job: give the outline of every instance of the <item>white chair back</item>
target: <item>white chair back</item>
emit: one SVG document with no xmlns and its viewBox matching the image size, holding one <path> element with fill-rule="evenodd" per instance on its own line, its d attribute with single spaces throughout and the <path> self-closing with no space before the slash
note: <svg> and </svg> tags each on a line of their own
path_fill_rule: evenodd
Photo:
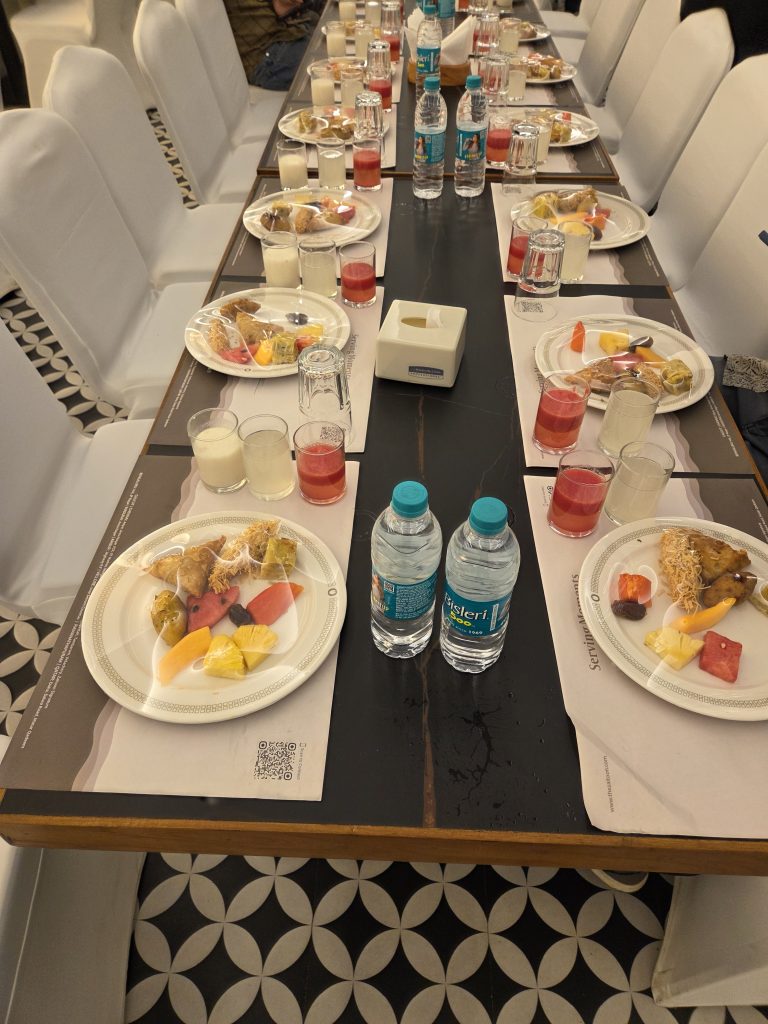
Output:
<svg viewBox="0 0 768 1024">
<path fill-rule="evenodd" d="M 582 0 L 579 10 L 579 16 L 583 18 L 591 25 L 601 5 L 602 0 Z"/>
<path fill-rule="evenodd" d="M 650 222 L 650 238 L 673 289 L 679 289 L 687 282 L 694 265 L 762 148 L 768 143 L 768 109 L 764 100 L 768 90 L 768 54 L 747 59 L 734 66 L 721 82 L 672 172 L 661 194 L 657 208 Z"/>
<path fill-rule="evenodd" d="M 181 12 L 195 39 L 211 85 L 230 136 L 238 128 L 249 103 L 249 86 L 223 1 L 219 0 L 177 0 L 177 9 Z"/>
<path fill-rule="evenodd" d="M 765 146 L 730 204 L 695 265 L 687 284 L 675 294 L 694 332 L 694 336 L 710 354 L 736 354 L 768 358 L 768 244 L 760 237 L 768 228 L 765 198 L 765 185 L 768 178 L 768 146 Z"/>
<path fill-rule="evenodd" d="M 716 88 L 728 71 L 733 60 L 734 46 L 727 16 L 721 8 L 711 8 L 685 18 L 667 40 L 622 135 L 621 144 L 614 160 L 622 182 L 633 201 L 649 210 L 655 205 L 672 170 Z"/>
<path fill-rule="evenodd" d="M 211 191 L 217 172 L 231 150 L 222 115 L 196 42 L 182 15 L 167 0 L 143 0 L 137 18 L 134 33 L 134 45 L 138 62 L 155 96 L 161 116 L 173 142 L 196 197 L 202 202 L 216 201 Z"/>
<path fill-rule="evenodd" d="M 116 58 L 102 50 L 84 47 L 65 47 L 56 53 L 43 97 L 44 106 L 69 122 L 93 157 L 123 218 L 131 232 L 148 266 L 152 267 L 162 252 L 163 242 L 182 226 L 184 210 L 180 192 L 128 73 Z"/>
<path fill-rule="evenodd" d="M 133 238 L 121 216 L 94 161 L 72 127 L 56 114 L 38 109 L 5 111 L 0 116 L 0 260 L 6 266 L 85 378 L 100 394 L 106 394 L 103 384 L 120 352 L 121 339 L 136 322 L 144 319 L 149 308 L 151 292 L 147 269 Z"/>
<path fill-rule="evenodd" d="M 582 97 L 587 102 L 599 105 L 603 102 L 611 77 L 639 13 L 645 0 L 605 0 L 600 6 L 596 13 L 579 59 L 577 84 Z"/>
</svg>

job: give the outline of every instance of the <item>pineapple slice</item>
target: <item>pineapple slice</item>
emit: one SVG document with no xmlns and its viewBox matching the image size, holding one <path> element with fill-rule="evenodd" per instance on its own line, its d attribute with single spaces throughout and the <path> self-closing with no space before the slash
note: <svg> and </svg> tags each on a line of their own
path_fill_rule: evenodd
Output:
<svg viewBox="0 0 768 1024">
<path fill-rule="evenodd" d="M 697 655 L 704 645 L 704 642 L 683 633 L 669 626 L 647 633 L 644 643 L 663 659 L 665 663 L 676 670 L 682 669 Z"/>
<path fill-rule="evenodd" d="M 629 350 L 629 335 L 624 332 L 601 332 L 598 340 L 600 348 L 609 356 L 625 353 Z"/>
<path fill-rule="evenodd" d="M 203 663 L 203 670 L 207 675 L 229 679 L 242 679 L 246 672 L 246 665 L 244 657 L 239 648 L 230 637 L 221 635 L 213 638 Z"/>
<path fill-rule="evenodd" d="M 277 642 L 278 638 L 276 633 L 264 625 L 239 626 L 231 638 L 240 651 L 249 672 L 263 662 Z"/>
</svg>

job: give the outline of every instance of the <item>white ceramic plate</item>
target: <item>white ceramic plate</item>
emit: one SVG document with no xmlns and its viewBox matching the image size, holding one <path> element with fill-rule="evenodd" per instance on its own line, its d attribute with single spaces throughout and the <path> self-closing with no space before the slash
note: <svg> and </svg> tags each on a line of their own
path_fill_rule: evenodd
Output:
<svg viewBox="0 0 768 1024">
<path fill-rule="evenodd" d="M 548 78 L 544 79 L 538 78 L 527 78 L 526 84 L 536 86 L 555 86 L 573 80 L 577 74 L 577 70 L 573 65 L 565 64 L 560 77 L 556 79 Z"/>
<path fill-rule="evenodd" d="M 262 304 L 256 317 L 287 330 L 297 331 L 301 325 L 294 320 L 306 316 L 308 324 L 322 324 L 324 331 L 322 342 L 343 348 L 350 335 L 350 322 L 346 313 L 332 300 L 314 293 L 299 291 L 295 289 L 263 287 L 230 294 L 207 305 L 190 320 L 185 330 L 185 344 L 191 355 L 200 363 L 212 369 L 228 375 L 249 378 L 264 378 L 285 376 L 297 373 L 297 363 L 261 366 L 254 362 L 244 365 L 226 360 L 211 349 L 206 340 L 209 327 L 220 307 L 238 298 L 250 298 Z M 232 337 L 236 340 L 236 330 L 230 327 L 230 332 L 235 331 Z"/>
<path fill-rule="evenodd" d="M 575 147 L 586 143 L 596 138 L 599 134 L 600 129 L 597 123 L 585 116 L 570 111 L 571 137 L 565 142 L 550 142 L 550 149 Z M 558 119 L 562 120 L 562 115 L 566 112 L 549 107 L 529 107 L 515 110 L 514 121 L 526 120 L 532 117 Z"/>
<path fill-rule="evenodd" d="M 327 142 L 334 141 L 332 137 L 323 138 L 318 131 L 306 133 L 300 131 L 298 123 L 299 109 L 287 113 L 280 118 L 278 126 L 283 135 L 291 139 L 308 143 Z M 323 112 L 327 115 L 342 115 L 341 107 L 323 108 L 317 116 L 320 121 L 323 117 Z M 354 128 L 355 121 L 354 116 L 343 115 L 344 123 Z M 336 141 L 343 141 L 346 145 L 351 146 L 353 142 L 353 138 L 351 134 L 348 139 L 337 139 Z M 387 133 L 388 125 L 385 118 L 383 129 L 383 133 Z"/>
<path fill-rule="evenodd" d="M 108 696 L 130 710 L 156 720 L 187 724 L 216 722 L 249 714 L 282 699 L 307 680 L 326 658 L 340 633 L 346 609 L 346 589 L 342 572 L 331 551 L 315 535 L 298 525 L 283 519 L 279 534 L 298 541 L 297 565 L 289 579 L 305 587 L 292 608 L 271 627 L 280 637 L 268 659 L 241 680 L 224 680 L 205 675 L 197 663 L 177 675 L 168 685 L 162 686 L 153 677 L 153 665 L 169 648 L 156 636 L 149 614 L 154 595 L 169 586 L 141 570 L 156 558 L 181 546 L 237 535 L 257 517 L 240 511 L 199 515 L 166 526 L 133 545 L 111 565 L 97 583 L 85 609 L 81 634 L 84 658 L 95 680 Z M 237 578 L 243 606 L 271 582 Z M 227 617 L 211 629 L 214 635 L 234 633 L 235 625 Z"/>
<path fill-rule="evenodd" d="M 628 200 L 621 197 L 597 191 L 598 205 L 611 210 L 601 239 L 592 242 L 591 249 L 597 251 L 618 248 L 638 241 L 646 236 L 648 229 L 648 216 L 642 208 Z M 566 219 L 574 219 L 574 214 L 559 214 L 550 221 L 554 225 Z M 526 204 L 523 203 L 512 212 L 513 219 L 521 213 Z"/>
<path fill-rule="evenodd" d="M 519 42 L 522 45 L 530 44 L 546 40 L 551 37 L 551 32 L 544 24 L 533 23 L 533 26 L 536 30 L 536 34 L 534 37 L 524 38 L 520 38 Z"/>
<path fill-rule="evenodd" d="M 307 73 L 310 78 L 313 67 L 324 66 L 330 64 L 342 65 L 343 64 L 358 64 L 364 68 L 366 62 L 360 60 L 354 56 L 341 56 L 337 57 L 321 59 L 313 62 L 307 66 Z M 334 80 L 337 87 L 340 83 L 340 80 Z"/>
<path fill-rule="evenodd" d="M 315 188 L 309 188 L 270 194 L 263 196 L 250 206 L 243 214 L 243 222 L 247 230 L 257 238 L 263 238 L 269 231 L 260 222 L 261 214 L 277 201 L 292 203 L 295 211 L 308 203 L 303 201 L 306 196 L 307 202 L 317 202 L 326 197 L 353 206 L 356 212 L 348 224 L 340 225 L 329 225 L 321 231 L 299 236 L 301 238 L 333 241 L 339 244 L 364 238 L 376 230 L 381 221 L 381 211 L 360 193 L 353 190 L 344 191 Z"/>
<path fill-rule="evenodd" d="M 584 352 L 576 353 L 570 347 L 570 341 L 577 318 L 571 319 L 543 335 L 536 346 L 535 357 L 538 369 L 543 374 L 561 371 L 574 372 L 607 356 L 599 345 L 599 334 L 605 331 L 628 332 L 631 340 L 650 335 L 654 338 L 653 350 L 665 359 L 680 358 L 693 372 L 692 388 L 683 395 L 663 394 L 658 407 L 658 413 L 673 412 L 696 403 L 708 393 L 714 383 L 714 370 L 710 359 L 706 352 L 686 335 L 664 324 L 638 317 L 590 316 L 580 319 L 586 329 Z M 594 391 L 587 402 L 593 408 L 606 409 L 607 396 Z"/>
<path fill-rule="evenodd" d="M 610 608 L 619 572 L 657 574 L 661 531 L 667 527 L 686 527 L 695 529 L 738 548 L 745 548 L 752 561 L 748 569 L 764 582 L 768 576 L 768 545 L 740 531 L 715 523 L 686 518 L 645 519 L 616 529 L 597 542 L 584 560 L 579 577 L 579 599 L 586 626 L 609 659 L 629 677 L 655 695 L 679 707 L 708 716 L 732 720 L 751 721 L 768 719 L 768 675 L 765 670 L 768 654 L 765 616 L 748 602 L 735 606 L 713 630 L 743 645 L 738 680 L 731 685 L 700 669 L 697 656 L 683 670 L 677 671 L 664 664 L 643 642 L 647 633 L 683 614 L 660 589 L 654 594 L 652 606 L 643 620 L 632 622 L 615 616 Z M 703 631 L 694 637 L 704 640 Z"/>
</svg>

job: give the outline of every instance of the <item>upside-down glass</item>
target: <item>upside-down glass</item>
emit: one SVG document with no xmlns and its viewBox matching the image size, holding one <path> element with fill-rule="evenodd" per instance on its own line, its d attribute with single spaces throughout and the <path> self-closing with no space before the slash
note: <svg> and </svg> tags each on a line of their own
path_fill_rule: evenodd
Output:
<svg viewBox="0 0 768 1024">
<path fill-rule="evenodd" d="M 381 96 L 375 92 L 364 91 L 355 96 L 355 134 L 362 136 L 382 136 L 384 124 L 382 101 Z"/>
<path fill-rule="evenodd" d="M 346 492 L 345 463 L 345 432 L 333 422 L 314 421 L 302 425 L 294 432 L 294 445 L 300 493 L 305 500 L 315 504 L 329 504 L 339 500 Z"/>
<path fill-rule="evenodd" d="M 239 489 L 246 483 L 241 444 L 238 434 L 238 418 L 233 412 L 216 408 L 202 409 L 189 418 L 187 429 L 201 480 L 206 488 L 216 493 L 229 493 Z"/>
<path fill-rule="evenodd" d="M 480 73 L 483 83 L 483 92 L 487 99 L 489 106 L 496 106 L 505 104 L 508 85 L 509 63 L 507 57 L 494 51 L 482 57 L 480 61 Z"/>
<path fill-rule="evenodd" d="M 561 283 L 576 283 L 583 280 L 590 248 L 593 239 L 594 233 L 590 225 L 579 221 L 566 221 L 560 225 L 559 229 L 564 234 L 565 240 L 563 259 L 561 270 Z"/>
<path fill-rule="evenodd" d="M 382 12 L 380 29 L 381 39 L 390 45 L 390 60 L 393 65 L 399 63 L 401 52 L 401 21 L 399 0 L 383 0 L 381 7 Z"/>
<path fill-rule="evenodd" d="M 299 409 L 303 419 L 328 421 L 337 424 L 349 435 L 351 428 L 351 405 L 344 353 L 331 345 L 312 345 L 301 351 L 298 361 L 298 393 Z"/>
<path fill-rule="evenodd" d="M 280 137 L 276 145 L 280 183 L 283 190 L 305 188 L 308 183 L 306 144 L 300 141 Z"/>
<path fill-rule="evenodd" d="M 327 24 L 326 29 L 326 42 L 327 54 L 329 58 L 342 57 L 346 54 L 346 29 L 343 21 L 332 21 Z"/>
<path fill-rule="evenodd" d="M 502 180 L 502 193 L 508 195 L 522 192 L 522 186 L 535 184 L 536 176 L 539 130 L 537 126 L 523 122 L 512 125 L 510 144 Z"/>
<path fill-rule="evenodd" d="M 303 237 L 298 246 L 302 285 L 302 289 L 333 298 L 337 293 L 336 260 L 336 247 L 334 241 L 327 241 L 320 238 L 309 238 Z"/>
<path fill-rule="evenodd" d="M 609 487 L 604 510 L 607 516 L 618 525 L 655 516 L 659 499 L 669 480 L 675 465 L 674 455 L 667 449 L 656 444 L 644 442 L 631 442 L 621 449 L 614 479 Z"/>
<path fill-rule="evenodd" d="M 388 111 L 392 109 L 392 71 L 389 44 L 381 40 L 375 40 L 369 44 L 367 54 L 367 86 L 370 91 L 378 93 L 381 97 L 383 110 Z"/>
<path fill-rule="evenodd" d="M 512 218 L 512 228 L 507 260 L 507 271 L 513 280 L 517 280 L 521 273 L 528 246 L 529 235 L 536 231 L 544 230 L 549 226 L 544 219 L 530 215 L 524 215 Z"/>
<path fill-rule="evenodd" d="M 476 36 L 473 49 L 477 54 L 486 54 L 498 48 L 500 30 L 498 13 L 486 9 L 479 16 L 476 27 Z"/>
<path fill-rule="evenodd" d="M 339 247 L 341 291 L 343 303 L 356 308 L 368 307 L 376 302 L 375 248 L 372 243 L 365 241 L 345 243 Z"/>
<path fill-rule="evenodd" d="M 652 424 L 661 395 L 661 388 L 648 381 L 626 375 L 618 378 L 612 386 L 598 438 L 598 445 L 607 454 L 616 457 L 626 444 L 645 440 Z"/>
<path fill-rule="evenodd" d="M 281 231 L 276 231 L 267 233 L 261 241 L 262 255 L 267 285 L 271 287 L 297 288 L 299 284 L 299 267 L 297 241 L 297 236 L 291 232 Z"/>
<path fill-rule="evenodd" d="M 548 228 L 535 231 L 529 235 L 528 246 L 517 285 L 514 303 L 514 313 L 522 319 L 541 322 L 551 320 L 556 314 L 560 283 L 560 273 L 564 243 L 562 232 Z"/>
<path fill-rule="evenodd" d="M 613 462 L 600 451 L 578 449 L 563 455 L 560 460 L 554 489 L 547 516 L 548 525 L 556 532 L 564 536 L 578 538 L 591 534 L 596 528 L 614 471 Z"/>
<path fill-rule="evenodd" d="M 239 429 L 239 435 L 242 442 L 245 472 L 250 492 L 260 500 L 276 500 L 289 495 L 295 486 L 287 423 L 281 417 L 269 415 L 256 415 L 244 420 Z"/>
<path fill-rule="evenodd" d="M 568 374 L 553 373 L 546 376 L 542 382 L 541 393 L 534 426 L 533 437 L 534 444 L 543 452 L 551 454 L 562 454 L 575 448 L 587 406 L 587 402 L 590 392 L 589 384 Z"/>
</svg>

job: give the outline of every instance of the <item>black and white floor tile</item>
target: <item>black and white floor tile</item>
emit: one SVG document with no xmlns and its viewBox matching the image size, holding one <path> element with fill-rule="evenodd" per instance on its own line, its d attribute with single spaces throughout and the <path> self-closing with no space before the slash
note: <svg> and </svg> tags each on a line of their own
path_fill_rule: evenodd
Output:
<svg viewBox="0 0 768 1024">
<path fill-rule="evenodd" d="M 613 893 L 577 870 L 170 854 L 147 856 L 139 894 L 127 982 L 126 1024 L 484 1024 L 768 1024 L 766 1009 L 740 1007 L 669 1011 L 653 1004 L 649 987 L 671 895 L 671 879 L 654 874 L 637 895 Z M 89 433 L 126 414 L 95 396 L 20 291 L 0 298 L 0 316 L 71 416 Z M 58 627 L 38 620 L 27 620 L 0 606 L 0 732 L 12 736 L 58 634 Z M 149 114 L 187 203 L 195 202 L 156 113 Z"/>
</svg>

